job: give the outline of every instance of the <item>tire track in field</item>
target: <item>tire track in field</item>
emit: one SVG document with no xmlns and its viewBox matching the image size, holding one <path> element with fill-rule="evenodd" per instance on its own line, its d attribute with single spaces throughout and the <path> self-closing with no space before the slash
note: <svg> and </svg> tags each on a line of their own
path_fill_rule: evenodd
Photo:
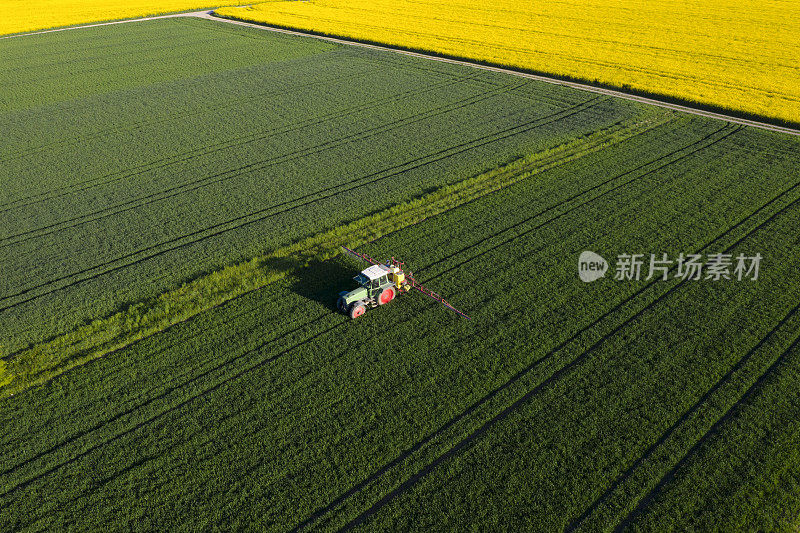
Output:
<svg viewBox="0 0 800 533">
<path fill-rule="evenodd" d="M 102 447 L 118 440 L 186 406 L 195 400 L 202 398 L 224 386 L 265 365 L 273 362 L 290 353 L 300 347 L 347 324 L 349 320 L 342 316 L 338 323 L 306 338 L 272 356 L 258 361 L 240 370 L 229 376 L 223 376 L 219 381 L 195 394 L 181 399 L 179 403 L 170 406 L 147 419 L 126 428 L 122 431 L 105 440 L 96 443 L 72 457 L 45 470 L 21 482 L 0 494 L 0 499 L 37 481 L 79 460 Z M 320 316 L 252 349 L 246 351 L 232 359 L 224 361 L 215 367 L 209 369 L 174 388 L 169 388 L 157 397 L 151 398 L 139 405 L 113 417 L 113 420 L 122 418 L 151 403 L 165 398 L 171 392 L 178 391 L 180 387 L 185 387 L 218 370 L 227 367 L 238 360 L 258 352 L 268 345 L 280 340 L 285 336 L 301 331 L 306 331 L 310 325 L 329 317 L 331 313 L 326 313 Z M 106 423 L 97 424 L 98 429 L 104 427 Z"/>
<path fill-rule="evenodd" d="M 139 407 L 135 407 L 128 411 L 121 412 L 87 429 L 74 434 L 54 445 L 0 471 L 0 477 L 14 473 L 21 468 L 74 442 L 80 438 L 103 427 L 121 417 L 131 413 Z M 209 328 L 197 331 L 187 336 L 153 351 L 151 355 L 155 357 L 184 344 L 188 344 L 193 340 L 208 334 L 213 334 L 227 328 L 227 323 L 221 323 Z M 260 310 L 271 302 L 263 302 L 254 308 L 233 315 L 227 320 L 235 320 L 256 312 Z M 163 332 L 169 331 L 179 324 L 189 323 L 200 315 L 196 315 L 183 322 L 177 323 L 165 328 Z M 176 375 L 166 384 L 170 385 L 191 372 Z M 129 399 L 131 402 L 147 396 L 152 390 Z M 140 339 L 129 344 L 126 348 L 138 345 L 146 339 Z M 228 301 L 233 302 L 247 295 L 243 294 Z M 281 336 L 290 334 L 291 330 L 286 333 L 282 333 Z M 181 384 L 173 388 L 178 388 L 185 385 Z M 73 368 L 63 373 L 68 374 Z M 141 406 L 145 405 L 149 402 L 143 402 Z M 164 393 L 160 393 L 163 397 Z"/>
<path fill-rule="evenodd" d="M 514 402 L 441 454 L 434 460 L 384 496 L 345 525 L 342 530 L 349 530 L 363 523 L 387 504 L 407 491 L 443 463 L 461 452 L 478 440 L 492 427 L 506 418 L 544 389 L 555 383 L 585 362 L 593 352 L 607 340 L 683 286 L 686 280 L 682 279 L 610 331 L 604 334 L 586 350 L 557 370 Z M 582 328 L 568 339 L 560 343 L 545 355 L 517 373 L 511 379 L 476 402 L 465 411 L 457 415 L 456 419 L 463 419 L 481 405 L 518 381 L 527 374 L 567 347 L 584 333 L 588 332 L 607 318 L 650 288 L 657 282 L 651 282 L 628 297 L 587 326 Z M 726 253 L 774 220 L 781 214 L 800 203 L 800 196 L 747 232 L 721 252 Z M 700 248 L 696 254 L 706 249 L 759 212 L 765 207 L 785 195 L 781 193 L 750 215 L 722 233 Z M 425 438 L 425 442 L 432 439 L 432 435 Z M 674 271 L 676 267 L 671 267 L 669 271 Z M 793 187 L 800 186 L 800 182 Z"/>
<path fill-rule="evenodd" d="M 556 168 L 564 164 L 594 153 L 593 149 L 588 151 L 579 151 L 553 155 L 549 157 L 515 169 L 504 172 L 502 175 L 512 175 L 534 170 L 538 167 L 546 167 L 546 171 Z M 560 201 L 537 214 L 529 217 L 507 229 L 511 229 L 567 202 L 572 199 L 577 198 L 594 189 L 600 187 L 658 161 L 687 149 L 702 141 L 697 139 L 688 145 L 636 167 L 589 189 L 583 191 L 566 200 Z M 402 231 L 407 228 L 422 223 L 428 218 L 396 229 L 383 234 L 365 244 L 377 242 Z M 480 200 L 484 196 L 479 196 L 444 210 L 435 215 L 438 216 Z M 614 145 L 627 141 L 636 137 L 650 133 L 653 129 L 646 129 L 612 144 Z M 656 126 L 661 127 L 671 124 L 672 118 Z M 447 255 L 442 261 L 460 253 L 460 251 Z M 495 192 L 507 187 L 503 186 L 490 191 Z M 434 263 L 415 271 L 423 271 Z M 487 238 L 498 236 L 500 232 L 491 235 Z M 709 135 L 723 131 L 724 127 Z M 464 250 L 477 246 L 477 244 L 464 248 Z"/>
<path fill-rule="evenodd" d="M 330 121 L 351 116 L 360 112 L 382 107 L 389 103 L 435 91 L 473 79 L 468 77 L 457 80 L 450 80 L 429 86 L 419 90 L 411 90 L 371 101 L 366 104 L 350 106 L 336 112 L 288 124 L 284 127 L 266 130 L 236 137 L 171 156 L 158 159 L 151 162 L 67 186 L 55 189 L 17 201 L 34 200 L 0 210 L 1 213 L 89 190 L 95 187 L 109 184 L 156 170 L 161 170 L 173 165 L 189 162 L 199 157 L 241 146 L 312 126 L 320 125 Z M 0 247 L 23 242 L 28 239 L 21 239 L 8 243 L 16 238 L 33 234 L 37 237 L 53 233 L 52 228 L 67 229 L 78 225 L 69 223 L 79 221 L 85 222 L 105 218 L 98 216 L 89 220 L 84 219 L 124 206 L 212 179 L 245 168 L 232 169 L 203 178 L 183 183 L 179 185 L 90 213 L 31 230 L 7 236 L 0 239 Z M 312 151 L 310 155 L 319 153 L 314 149 L 332 143 L 328 142 L 247 165 L 254 166 L 269 163 L 259 168 L 274 165 L 270 161 L 288 157 L 308 151 Z M 346 144 L 363 133 L 382 128 L 394 129 L 398 122 L 388 124 L 382 124 L 336 140 Z M 428 113 L 442 109 L 454 104 L 447 105 L 412 116 L 407 118 L 426 117 Z M 481 93 L 455 103 L 479 97 L 489 93 Z M 63 191 L 59 194 L 50 194 L 54 191 Z M 494 89 L 499 93 L 506 92 L 499 89 Z"/>
<path fill-rule="evenodd" d="M 93 484 L 89 491 L 94 491 L 111 481 L 132 471 L 127 467 L 104 478 L 98 482 Z M 238 434 L 240 441 L 255 435 L 264 429 L 262 425 L 258 425 L 246 432 L 239 432 Z M 264 465 L 258 463 L 239 474 L 240 478 L 245 478 L 249 476 Z M 242 409 L 225 415 L 218 420 L 220 424 L 245 412 L 247 409 Z M 143 461 L 136 460 L 137 466 L 141 466 L 144 464 L 163 457 L 164 453 L 157 455 L 153 455 Z M 88 491 L 85 491 L 68 500 L 67 505 L 86 497 Z M 414 320 L 413 316 L 402 318 L 395 323 L 402 324 Z M 249 370 L 224 381 L 228 383 L 243 376 Z M 197 465 L 209 462 L 215 458 L 211 457 L 200 460 Z M 188 403 L 205 395 L 204 392 L 191 398 L 186 402 Z M 344 326 L 349 323 L 350 318 L 345 318 L 343 322 L 335 327 Z M 190 443 L 183 441 L 179 444 L 185 446 Z M 270 480 L 270 486 L 277 480 L 274 478 Z M 329 334 L 330 330 L 321 333 L 321 335 Z M 338 356 L 333 356 L 332 358 L 341 356 L 343 352 L 339 352 Z M 319 318 L 324 318 L 330 314 L 326 314 Z M 295 348 L 287 349 L 287 353 Z M 198 435 L 198 433 L 193 433 L 192 436 Z"/>
<path fill-rule="evenodd" d="M 0 213 L 65 196 L 117 181 L 120 179 L 106 180 L 115 176 L 129 173 L 124 178 L 142 174 L 134 171 L 142 169 L 162 169 L 167 165 L 155 165 L 166 160 L 176 163 L 188 161 L 193 158 L 177 159 L 182 155 L 205 150 L 214 146 L 220 146 L 225 143 L 221 142 L 172 156 L 160 158 L 99 177 L 70 184 L 65 186 L 48 189 L 47 191 L 19 198 L 0 204 Z M 206 112 L 241 105 L 241 100 L 235 104 L 223 105 L 188 113 L 178 113 L 157 120 L 134 123 L 131 127 L 103 129 L 92 135 L 74 139 L 79 142 L 106 136 L 113 133 L 140 129 L 144 126 L 172 121 L 174 119 L 201 115 Z M 400 96 L 421 94 L 430 90 L 464 82 L 475 82 L 498 86 L 483 79 L 479 73 L 460 77 L 449 75 L 450 79 L 439 83 L 432 84 L 418 91 L 411 90 L 389 96 L 381 100 L 392 101 Z M 271 95 L 283 94 L 287 91 L 310 86 L 319 86 L 320 80 L 314 82 L 288 87 L 284 90 L 267 92 L 245 99 L 244 101 L 256 100 Z M 545 102 L 556 106 L 575 105 L 564 101 L 541 96 L 537 98 L 520 92 L 519 97 L 539 103 Z M 310 125 L 321 124 L 324 120 L 314 121 L 309 119 L 308 124 L 295 123 L 299 127 L 285 130 L 269 130 L 269 134 L 252 139 L 251 142 Z M 70 140 L 64 140 L 39 147 L 30 148 L 27 152 L 40 151 L 57 144 L 75 144 Z M 325 120 L 339 118 L 350 115 L 349 108 L 342 109 L 349 112 L 338 115 L 331 114 L 326 116 Z M 321 81 L 327 83 L 353 77 L 349 75 L 334 77 Z M 2 238 L 0 241 L 42 229 L 42 228 Z M 373 108 L 375 106 L 354 107 L 355 112 Z M 5 162 L 31 154 L 26 153 L 17 157 L 10 157 L 0 161 Z M 250 136 L 242 136 L 224 141 L 228 142 L 243 139 Z M 366 62 L 377 63 L 374 59 L 360 58 Z M 403 63 L 397 63 L 398 70 L 404 68 Z M 58 191 L 67 191 L 60 194 L 51 194 Z M 425 71 L 436 72 L 429 69 L 420 69 Z M 208 150 L 208 154 L 217 150 Z"/>
<path fill-rule="evenodd" d="M 19 150 L 6 152 L 7 157 L 0 159 L 0 163 L 6 162 L 28 156 L 59 145 L 71 145 L 121 132 L 136 130 L 145 127 L 187 117 L 198 116 L 208 112 L 238 107 L 244 102 L 248 102 L 274 95 L 280 95 L 295 90 L 310 87 L 317 87 L 321 84 L 336 82 L 343 79 L 352 79 L 353 74 L 349 73 L 344 75 L 321 79 L 306 83 L 294 85 L 288 85 L 282 89 L 269 91 L 240 99 L 233 103 L 225 104 L 217 103 L 206 108 L 191 112 L 168 114 L 159 118 L 132 122 L 128 122 L 125 126 L 104 128 L 93 132 L 89 135 L 80 135 Z M 384 67 L 389 64 L 398 70 L 413 71 L 419 71 L 430 73 L 456 81 L 461 80 L 473 80 L 481 83 L 492 84 L 481 73 L 456 75 L 445 71 L 418 67 L 406 61 L 389 61 L 385 59 L 379 60 L 368 55 L 352 55 L 348 49 L 341 49 L 337 55 L 342 55 L 349 61 L 360 61 L 371 67 Z M 540 103 L 545 102 L 557 105 L 568 105 L 562 100 L 552 98 L 552 95 L 540 95 L 539 100 L 528 95 L 524 96 Z M 303 61 L 295 58 L 292 63 L 318 63 L 319 58 L 315 56 L 307 58 Z M 1 208 L 8 204 L 0 204 Z M 332 56 L 338 61 L 338 57 Z"/>
<path fill-rule="evenodd" d="M 677 430 L 691 419 L 693 415 L 699 411 L 716 392 L 728 383 L 767 342 L 774 335 L 800 311 L 800 303 L 793 308 L 754 346 L 741 358 L 720 378 L 652 444 L 623 472 L 615 479 L 613 483 L 578 516 L 566 526 L 565 531 L 570 532 L 574 531 L 578 528 L 604 503 L 612 496 L 615 491 L 634 475 L 635 471 L 657 451 Z M 734 402 L 734 406 L 741 401 L 741 396 Z"/>
<path fill-rule="evenodd" d="M 80 432 L 46 450 L 39 453 L 4 471 L 0 472 L 0 476 L 11 474 L 23 467 L 70 444 L 87 435 L 148 405 L 164 398 L 170 393 L 189 386 L 213 373 L 224 369 L 247 356 L 262 350 L 267 346 L 294 334 L 307 331 L 310 326 L 330 317 L 332 313 L 326 312 L 285 332 L 279 334 L 251 349 L 245 351 L 238 355 L 220 362 L 212 367 L 204 367 L 202 372 L 176 385 L 171 385 L 175 380 L 169 381 L 170 385 L 156 395 L 87 429 Z M 133 431 L 178 409 L 194 400 L 202 397 L 223 385 L 237 379 L 267 363 L 272 362 L 314 339 L 318 338 L 348 323 L 348 318 L 293 345 L 274 356 L 256 363 L 228 377 L 223 377 L 222 381 L 208 389 L 187 398 L 178 405 L 170 407 L 136 426 L 127 429 L 120 434 L 101 442 L 80 454 L 82 456 Z M 158 349 L 151 355 L 156 355 L 201 336 L 224 328 L 230 319 L 211 328 L 194 333 L 171 344 Z M 271 302 L 263 302 L 252 308 L 232 316 L 236 318 L 254 313 Z M 213 307 L 220 307 L 250 294 L 246 293 Z M 74 458 L 50 470 L 55 470 L 72 462 Z M 0 495 L 2 497 L 16 490 L 16 487 Z M 195 315 L 182 322 L 188 322 L 200 315 Z M 413 318 L 406 318 L 398 323 L 409 321 Z M 255 325 L 250 331 L 256 330 L 259 326 Z M 36 480 L 25 481 L 25 485 Z M 139 344 L 140 340 L 132 344 Z M 41 475 L 48 475 L 49 471 Z M 37 478 L 43 477 L 37 474 Z"/>
<path fill-rule="evenodd" d="M 244 102 L 250 102 L 269 97 L 282 95 L 294 90 L 308 88 L 339 81 L 345 79 L 352 78 L 352 74 L 347 74 L 301 84 L 287 86 L 279 89 L 259 93 L 249 97 L 242 98 L 231 103 L 223 104 L 218 102 L 211 106 L 189 112 L 170 113 L 158 118 L 150 118 L 146 120 L 127 122 L 125 126 L 101 128 L 90 133 L 61 139 L 53 142 L 38 145 L 24 149 L 6 152 L 6 157 L 0 159 L 0 163 L 5 163 L 17 159 L 24 158 L 61 145 L 67 146 L 86 143 L 88 141 L 124 132 L 137 130 L 157 124 L 168 123 L 174 120 L 203 115 L 205 113 L 239 107 Z M 5 206 L 14 202 L 0 203 L 0 208 Z M 18 199 L 20 201 L 30 197 Z"/>
<path fill-rule="evenodd" d="M 83 449 L 77 454 L 66 460 L 56 464 L 12 486 L 0 494 L 1 499 L 73 463 L 106 445 L 116 441 L 129 434 L 181 408 L 195 400 L 203 397 L 232 381 L 254 370 L 274 361 L 300 347 L 348 323 L 343 316 L 337 323 L 324 329 L 265 359 L 260 360 L 220 380 L 196 394 L 190 396 L 144 420 L 140 421 L 107 439 L 93 444 Z M 269 340 L 256 347 L 206 370 L 194 376 L 179 386 L 166 388 L 163 392 L 114 416 L 106 422 L 99 423 L 92 427 L 79 433 L 76 437 L 54 447 L 23 463 L 23 465 L 56 451 L 60 448 L 103 427 L 107 424 L 120 419 L 152 403 L 165 398 L 171 393 L 198 381 L 242 358 L 249 356 L 280 340 L 285 336 L 308 329 L 309 325 L 329 317 L 330 313 L 325 314 L 305 323 L 290 331 Z M 11 469 L 10 474 L 22 467 L 22 464 Z"/>
<path fill-rule="evenodd" d="M 487 237 L 475 244 L 469 245 L 438 260 L 424 268 L 442 263 L 481 244 L 489 239 L 518 228 L 529 222 L 574 200 L 582 197 L 586 194 L 601 187 L 653 164 L 661 162 L 667 158 L 689 149 L 690 151 L 632 178 L 580 203 L 537 225 L 507 239 L 487 249 L 463 262 L 449 268 L 428 279 L 435 279 L 458 268 L 471 261 L 514 241 L 543 227 L 550 223 L 626 186 L 685 159 L 726 139 L 741 130 L 741 126 L 734 126 L 732 130 L 715 139 L 715 136 L 729 127 L 724 126 L 718 130 L 687 146 L 655 159 L 569 197 L 529 217 Z M 792 188 L 800 186 L 799 182 Z"/>
<path fill-rule="evenodd" d="M 490 144 L 572 116 L 592 107 L 597 99 L 592 99 L 576 106 L 522 125 L 516 126 L 420 157 L 399 165 L 339 184 L 241 216 L 128 253 L 111 260 L 33 286 L 0 298 L 0 302 L 22 297 L 26 298 L 1 306 L 0 311 L 4 311 L 58 291 L 164 254 L 169 252 L 266 219 L 379 182 L 470 150 Z M 33 295 L 25 296 L 32 292 L 62 282 L 66 283 Z M 71 280 L 69 279 L 86 274 L 80 278 Z M 340 187 L 348 187 L 337 191 Z"/>
<path fill-rule="evenodd" d="M 75 190 L 79 192 L 92 188 L 88 187 L 76 189 L 76 186 L 84 185 L 94 183 L 123 173 L 142 168 L 146 168 L 155 162 L 151 162 L 146 164 L 138 165 L 134 167 L 88 180 L 49 190 L 43 193 L 22 198 L 4 204 L 0 204 L 1 208 L 27 200 L 47 195 L 53 190 L 60 191 L 68 191 Z M 459 78 L 454 76 L 450 76 L 451 79 L 429 85 L 417 91 L 413 90 L 405 91 L 396 95 L 391 95 L 371 102 L 387 101 L 391 102 L 399 96 L 412 95 L 421 94 L 428 91 L 452 85 L 467 81 L 475 81 L 482 82 L 479 74 L 471 74 Z M 348 111 L 340 115 L 332 114 L 323 117 L 330 118 L 338 118 L 350 115 L 350 108 L 345 108 L 341 111 Z M 225 143 L 215 143 L 217 144 L 199 148 L 173 157 L 176 157 L 185 154 L 224 144 Z M 287 90 L 303 87 L 310 85 L 319 85 L 320 81 L 287 88 Z M 371 109 L 376 106 L 351 106 L 356 111 L 367 109 Z M 201 114 L 206 111 L 201 111 L 196 113 L 182 114 L 177 114 L 172 117 L 192 116 L 196 114 Z M 325 122 L 323 120 L 318 120 L 310 119 L 305 121 L 312 125 Z M 109 181 L 104 181 L 99 184 L 104 184 L 111 183 L 119 180 L 113 180 Z M 324 81 L 337 81 L 340 77 L 336 77 Z M 138 127 L 133 128 L 118 128 L 118 130 L 138 129 Z M 162 158 L 154 161 L 157 162 L 167 160 L 168 158 Z M 0 209 L 0 212 L 5 212 L 15 207 L 7 209 Z M 35 201 L 24 205 L 26 206 L 38 203 Z M 275 94 L 280 94 L 286 91 L 276 91 Z M 156 169 L 165 168 L 162 166 L 155 166 Z M 242 136 L 234 139 L 245 138 L 250 136 Z M 283 133 L 283 131 L 273 130 L 278 133 Z M 164 122 L 168 119 L 166 119 L 155 122 Z M 266 138 L 270 135 L 268 135 L 260 138 Z M 254 136 L 259 134 L 250 134 Z M 55 197 L 65 196 L 59 195 Z M 185 161 L 189 158 L 180 161 Z"/>
<path fill-rule="evenodd" d="M 72 443 L 83 437 L 156 401 L 164 398 L 170 393 L 190 385 L 212 373 L 226 368 L 243 358 L 262 349 L 267 346 L 299 332 L 303 332 L 315 324 L 328 317 L 330 313 L 325 313 L 275 335 L 252 349 L 222 361 L 210 361 L 214 366 L 206 365 L 185 373 L 172 376 L 162 389 L 153 396 L 143 393 L 129 399 L 131 403 L 142 398 L 147 398 L 138 404 L 73 435 L 66 439 L 0 472 L 0 477 L 12 474 L 21 468 Z M 152 352 L 151 356 L 156 356 L 183 345 L 189 344 L 194 340 L 229 328 L 228 323 L 237 319 L 255 314 L 274 302 L 265 300 L 252 307 L 227 317 L 224 321 L 181 338 Z M 251 295 L 251 293 L 245 293 L 208 309 L 216 309 Z M 162 332 L 172 329 L 180 324 L 191 322 L 201 315 L 194 315 L 181 322 L 173 324 L 166 328 Z M 140 339 L 116 351 L 117 352 L 141 343 L 146 339 Z M 262 326 L 256 324 L 244 331 L 250 333 Z M 202 370 L 202 374 L 192 374 L 194 370 Z M 191 374 L 190 378 L 184 381 L 179 380 Z"/>
<path fill-rule="evenodd" d="M 725 412 L 711 427 L 668 472 L 658 482 L 626 517 L 616 525 L 615 531 L 621 531 L 631 526 L 634 521 L 639 518 L 654 499 L 675 477 L 677 473 L 704 444 L 718 433 L 721 427 L 732 419 L 759 390 L 774 372 L 796 348 L 800 347 L 800 336 L 798 336 L 790 346 L 777 357 L 774 361 L 756 380 L 735 403 L 728 408 Z"/>
<path fill-rule="evenodd" d="M 171 198 L 185 192 L 189 192 L 245 174 L 280 164 L 311 156 L 360 140 L 378 135 L 443 114 L 455 111 L 514 89 L 509 85 L 470 97 L 387 124 L 383 124 L 342 137 L 327 141 L 317 145 L 224 171 L 134 199 L 90 213 L 43 227 L 0 239 L 0 246 L 8 246 L 68 229 L 72 229 L 85 223 L 98 220 Z M 225 150 L 231 147 L 226 143 L 212 144 L 209 153 Z M 101 183 L 106 184 L 116 182 L 129 176 L 124 176 Z M 158 170 L 168 167 L 171 163 L 156 166 L 151 170 Z M 176 162 L 180 163 L 189 161 L 195 157 L 186 157 Z M 313 119 L 308 126 L 326 122 Z M 291 128 L 274 134 L 286 133 L 297 128 Z M 26 236 L 26 238 L 14 240 L 18 236 Z M 87 189 L 79 189 L 74 192 L 80 192 Z M 382 103 L 372 107 L 382 107 Z M 201 148 L 194 151 L 205 150 Z M 136 174 L 141 174 L 151 169 Z"/>
</svg>

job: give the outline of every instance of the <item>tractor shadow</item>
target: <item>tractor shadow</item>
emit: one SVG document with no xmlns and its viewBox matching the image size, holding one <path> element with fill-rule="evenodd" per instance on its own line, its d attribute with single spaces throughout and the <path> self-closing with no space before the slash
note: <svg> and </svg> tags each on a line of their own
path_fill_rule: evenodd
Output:
<svg viewBox="0 0 800 533">
<path fill-rule="evenodd" d="M 306 267 L 298 269 L 293 276 L 295 280 L 292 284 L 292 290 L 302 297 L 320 303 L 330 310 L 338 312 L 336 305 L 339 293 L 344 290 L 351 290 L 357 286 L 352 278 L 359 273 L 357 269 L 339 257 L 325 261 L 313 261 Z"/>
</svg>

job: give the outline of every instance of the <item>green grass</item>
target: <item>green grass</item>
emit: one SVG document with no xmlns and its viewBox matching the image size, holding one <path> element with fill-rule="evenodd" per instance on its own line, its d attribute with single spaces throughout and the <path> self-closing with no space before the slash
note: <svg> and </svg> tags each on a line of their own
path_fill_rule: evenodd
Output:
<svg viewBox="0 0 800 533">
<path fill-rule="evenodd" d="M 192 316 L 163 329 L 0 401 L 0 529 L 131 528 L 251 528 L 283 531 L 302 526 L 331 531 L 351 524 L 362 529 L 593 530 L 619 526 L 635 529 L 792 529 L 800 510 L 797 404 L 800 317 L 798 140 L 787 136 L 610 101 L 589 102 L 570 91 L 531 85 L 520 90 L 538 102 L 574 98 L 599 113 L 566 118 L 485 149 L 469 148 L 470 158 L 400 175 L 397 190 L 385 182 L 368 196 L 352 190 L 341 199 L 360 208 L 325 218 L 308 206 L 293 226 L 269 226 L 255 253 L 231 232 L 219 237 L 219 265 L 234 264 L 227 280 L 258 279 L 240 260 L 258 257 L 282 275 L 237 293 Z M 588 248 L 611 260 L 620 253 L 760 253 L 764 258 L 758 282 L 600 281 L 585 285 L 577 278 L 577 255 Z M 363 265 L 332 253 L 341 242 L 363 244 L 358 248 L 379 259 L 393 255 L 405 260 L 420 280 L 473 318 L 470 322 L 416 293 L 352 321 L 334 310 L 335 297 Z M 439 132 L 466 136 L 467 124 L 542 115 L 527 99 L 527 107 L 461 108 Z M 181 285 L 175 280 L 211 283 L 215 259 L 184 277 L 166 263 L 140 280 L 151 303 Z M 377 149 L 350 163 L 355 168 L 419 153 L 393 136 L 398 155 Z M 93 303 L 84 312 L 102 320 L 106 307 Z M 285 189 L 297 179 L 283 163 Z M 440 67 L 404 59 L 411 69 Z M 340 61 L 357 61 L 361 52 L 346 52 Z M 450 76 L 463 77 L 470 72 L 447 67 Z M 516 81 L 491 77 L 494 88 Z M 276 184 L 264 195 L 285 193 Z M 245 156 L 225 150 L 233 162 Z"/>
</svg>

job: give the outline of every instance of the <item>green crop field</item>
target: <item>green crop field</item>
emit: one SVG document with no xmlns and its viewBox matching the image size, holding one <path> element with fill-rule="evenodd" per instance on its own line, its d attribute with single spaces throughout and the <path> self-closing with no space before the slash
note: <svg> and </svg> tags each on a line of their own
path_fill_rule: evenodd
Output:
<svg viewBox="0 0 800 533">
<path fill-rule="evenodd" d="M 202 20 L 172 19 L 1 40 L 4 141 L 0 146 L 0 346 L 0 530 L 126 529 L 389 530 L 795 530 L 800 522 L 800 138 L 713 120 L 492 72 Z M 726 254 L 762 257 L 758 279 L 683 280 L 672 263 L 664 279 L 615 280 L 613 271 L 591 284 L 578 279 L 578 256 L 587 249 L 611 260 L 623 254 Z M 472 317 L 469 321 L 415 292 L 352 321 L 334 308 L 337 295 L 365 265 L 337 252 L 342 243 L 377 258 L 402 257 L 420 281 Z"/>
</svg>

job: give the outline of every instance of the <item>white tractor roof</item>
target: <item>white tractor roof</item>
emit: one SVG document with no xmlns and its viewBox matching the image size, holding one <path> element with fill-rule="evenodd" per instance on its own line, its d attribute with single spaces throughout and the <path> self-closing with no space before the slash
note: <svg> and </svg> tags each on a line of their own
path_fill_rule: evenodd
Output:
<svg viewBox="0 0 800 533">
<path fill-rule="evenodd" d="M 372 265 L 362 271 L 362 274 L 371 280 L 379 278 L 389 273 L 389 269 L 383 265 Z"/>
</svg>

